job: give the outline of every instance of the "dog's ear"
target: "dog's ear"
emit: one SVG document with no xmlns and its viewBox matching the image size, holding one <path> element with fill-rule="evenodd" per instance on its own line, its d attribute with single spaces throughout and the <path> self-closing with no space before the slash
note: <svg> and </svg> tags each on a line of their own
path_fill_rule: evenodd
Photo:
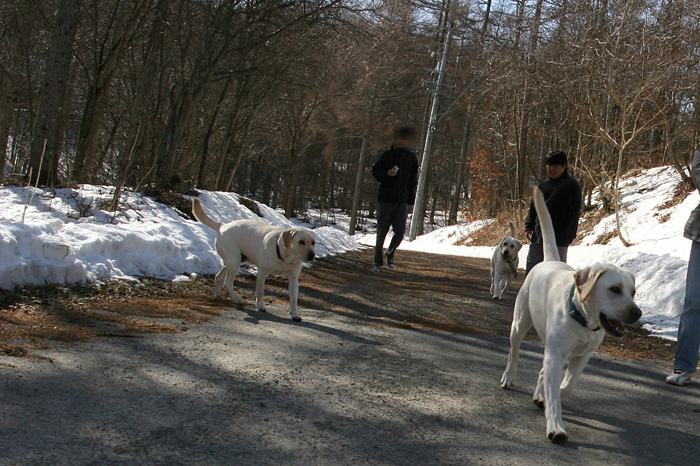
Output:
<svg viewBox="0 0 700 466">
<path fill-rule="evenodd" d="M 598 263 L 591 266 L 576 271 L 574 276 L 577 289 L 581 298 L 581 302 L 585 302 L 587 300 L 596 284 L 603 274 L 607 272 L 608 268 Z"/>
<path fill-rule="evenodd" d="M 516 247 L 516 252 L 518 252 L 520 251 L 522 247 L 522 243 L 516 239 L 516 243 L 515 241 Z"/>
<path fill-rule="evenodd" d="M 294 231 L 290 229 L 286 230 L 282 233 L 282 238 L 285 248 L 287 249 L 291 247 L 294 233 Z"/>
</svg>

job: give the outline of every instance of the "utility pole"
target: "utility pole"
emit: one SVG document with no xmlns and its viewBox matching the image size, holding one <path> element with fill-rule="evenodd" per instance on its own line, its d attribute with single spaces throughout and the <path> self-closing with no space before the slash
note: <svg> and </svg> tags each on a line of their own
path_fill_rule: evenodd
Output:
<svg viewBox="0 0 700 466">
<path fill-rule="evenodd" d="M 409 235 L 409 241 L 414 240 L 418 230 L 423 221 L 423 201 L 427 179 L 431 146 L 439 109 L 439 100 L 444 80 L 445 70 L 449 54 L 449 49 L 452 36 L 453 25 L 449 25 L 445 39 L 444 50 L 438 65 L 436 85 L 431 106 L 422 159 L 416 197 L 414 205 Z"/>
<path fill-rule="evenodd" d="M 356 174 L 355 187 L 354 189 L 349 230 L 349 235 L 354 235 L 356 226 L 357 215 L 360 205 L 362 183 L 364 175 L 364 166 L 366 158 L 369 135 L 372 123 L 372 115 L 376 99 L 376 93 L 373 89 L 367 118 L 367 123 L 363 131 L 361 146 Z"/>
</svg>

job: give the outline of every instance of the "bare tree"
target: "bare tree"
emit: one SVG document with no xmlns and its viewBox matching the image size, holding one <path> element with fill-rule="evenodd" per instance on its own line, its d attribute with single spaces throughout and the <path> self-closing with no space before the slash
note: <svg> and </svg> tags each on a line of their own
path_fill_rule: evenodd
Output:
<svg viewBox="0 0 700 466">
<path fill-rule="evenodd" d="M 81 0 L 60 0 L 53 20 L 54 24 L 47 56 L 45 62 L 43 85 L 41 89 L 37 117 L 33 132 L 30 163 L 33 170 L 33 184 L 37 178 L 39 183 L 54 186 L 59 182 L 58 174 L 60 153 L 62 146 L 66 104 L 65 100 L 68 84 L 70 65 L 73 58 L 73 44 L 81 12 Z"/>
</svg>

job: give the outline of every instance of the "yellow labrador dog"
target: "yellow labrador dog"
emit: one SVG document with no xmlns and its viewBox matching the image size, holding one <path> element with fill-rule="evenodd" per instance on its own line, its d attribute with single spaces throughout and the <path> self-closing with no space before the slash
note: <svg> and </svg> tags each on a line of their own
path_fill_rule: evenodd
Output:
<svg viewBox="0 0 700 466">
<path fill-rule="evenodd" d="M 622 337 L 625 331 L 623 323 L 636 323 L 643 314 L 634 300 L 635 290 L 634 276 L 629 272 L 613 265 L 597 263 L 579 270 L 575 270 L 559 260 L 551 218 L 540 189 L 534 188 L 534 202 L 543 233 L 544 251 L 544 262 L 533 267 L 517 296 L 510 336 L 511 347 L 506 369 L 501 380 L 501 387 L 505 389 L 511 388 L 516 378 L 520 343 L 533 324 L 539 336 L 545 343 L 543 366 L 540 372 L 533 400 L 536 405 L 545 408 L 546 424 L 546 433 L 549 439 L 556 443 L 562 443 L 569 439 L 562 418 L 561 397 L 571 394 L 582 371 L 593 353 L 603 340 L 605 332 L 616 337 Z"/>
<path fill-rule="evenodd" d="M 510 236 L 506 236 L 502 238 L 499 245 L 494 249 L 491 261 L 491 274 L 492 282 L 490 291 L 494 299 L 501 299 L 502 294 L 506 291 L 513 279 L 517 277 L 519 261 L 518 254 L 523 245 L 516 238 L 516 232 L 515 223 L 509 221 L 510 231 Z"/>
<path fill-rule="evenodd" d="M 256 282 L 256 306 L 259 312 L 265 312 L 266 308 L 263 300 L 265 279 L 268 274 L 284 274 L 288 276 L 289 282 L 290 314 L 293 320 L 297 322 L 302 321 L 297 309 L 298 283 L 303 261 L 313 261 L 315 254 L 315 235 L 311 230 L 304 228 L 285 229 L 254 220 L 240 220 L 224 224 L 213 220 L 205 212 L 199 200 L 195 198 L 192 205 L 193 213 L 197 220 L 217 232 L 215 247 L 224 264 L 215 279 L 215 297 L 219 297 L 223 285 L 225 285 L 235 303 L 241 304 L 245 302 L 235 291 L 233 285 L 241 263 L 246 262 L 257 266 L 258 270 Z"/>
</svg>

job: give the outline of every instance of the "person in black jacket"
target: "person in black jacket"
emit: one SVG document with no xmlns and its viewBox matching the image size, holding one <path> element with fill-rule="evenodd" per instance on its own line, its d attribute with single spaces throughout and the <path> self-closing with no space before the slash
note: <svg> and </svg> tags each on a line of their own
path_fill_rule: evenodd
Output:
<svg viewBox="0 0 700 466">
<path fill-rule="evenodd" d="M 373 271 L 379 271 L 383 263 L 383 246 L 390 227 L 393 228 L 393 237 L 385 254 L 387 259 L 387 265 L 393 269 L 395 252 L 402 240 L 405 232 L 409 206 L 414 204 L 417 185 L 418 164 L 416 156 L 411 150 L 415 143 L 416 133 L 412 127 L 399 127 L 394 131 L 393 142 L 391 149 L 383 153 L 372 169 L 373 175 L 380 183 L 378 196 L 379 206 L 377 213 L 377 236 Z"/>
<path fill-rule="evenodd" d="M 560 259 L 566 263 L 568 247 L 576 237 L 580 213 L 582 205 L 582 189 L 578 182 L 567 173 L 567 155 L 560 150 L 549 153 L 546 160 L 546 167 L 549 179 L 541 183 L 539 187 L 543 194 L 552 219 Z M 544 260 L 541 227 L 532 201 L 525 224 L 526 235 L 531 241 L 526 268 L 527 274 L 537 264 Z"/>
</svg>

